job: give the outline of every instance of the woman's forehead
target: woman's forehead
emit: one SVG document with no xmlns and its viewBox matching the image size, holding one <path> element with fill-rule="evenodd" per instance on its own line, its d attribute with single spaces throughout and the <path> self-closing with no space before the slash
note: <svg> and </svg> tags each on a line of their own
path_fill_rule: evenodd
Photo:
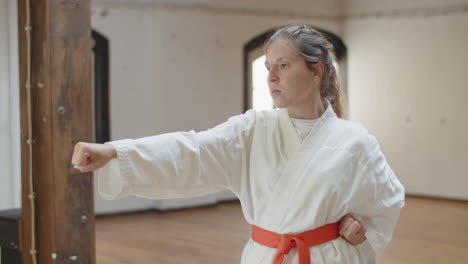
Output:
<svg viewBox="0 0 468 264">
<path fill-rule="evenodd" d="M 272 43 L 271 43 L 267 49 L 265 54 L 266 58 L 266 62 L 270 62 L 270 63 L 282 60 L 288 60 L 286 59 L 292 60 L 297 59 L 300 57 L 295 50 L 294 50 L 284 43 L 276 41 Z"/>
</svg>

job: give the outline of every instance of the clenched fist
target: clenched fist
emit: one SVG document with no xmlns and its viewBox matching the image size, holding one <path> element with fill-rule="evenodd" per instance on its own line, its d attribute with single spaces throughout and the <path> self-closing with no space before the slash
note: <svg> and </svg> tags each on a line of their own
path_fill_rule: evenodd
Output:
<svg viewBox="0 0 468 264">
<path fill-rule="evenodd" d="M 366 234 L 366 229 L 362 220 L 358 215 L 354 214 L 348 214 L 342 218 L 340 222 L 339 229 L 339 233 L 349 244 L 356 245 L 360 244 L 366 240 L 365 232 Z"/>
<path fill-rule="evenodd" d="M 79 142 L 75 145 L 73 154 L 72 159 L 72 165 L 78 170 L 84 173 L 92 171 L 100 168 L 104 166 L 111 160 L 117 157 L 116 149 L 113 145 L 109 144 L 100 144 Z"/>
</svg>

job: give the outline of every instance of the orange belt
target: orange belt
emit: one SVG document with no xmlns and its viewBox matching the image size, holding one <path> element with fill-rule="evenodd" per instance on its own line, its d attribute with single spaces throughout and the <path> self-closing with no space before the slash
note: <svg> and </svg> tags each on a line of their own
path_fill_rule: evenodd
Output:
<svg viewBox="0 0 468 264">
<path fill-rule="evenodd" d="M 285 255 L 289 253 L 290 249 L 294 247 L 298 247 L 299 263 L 302 264 L 311 264 L 309 247 L 315 246 L 335 239 L 339 237 L 339 228 L 338 230 L 339 222 L 336 223 L 328 224 L 318 228 L 295 235 L 283 235 L 268 231 L 259 227 L 252 225 L 252 239 L 258 243 L 271 248 L 279 248 L 274 259 L 273 264 L 281 264 Z"/>
</svg>

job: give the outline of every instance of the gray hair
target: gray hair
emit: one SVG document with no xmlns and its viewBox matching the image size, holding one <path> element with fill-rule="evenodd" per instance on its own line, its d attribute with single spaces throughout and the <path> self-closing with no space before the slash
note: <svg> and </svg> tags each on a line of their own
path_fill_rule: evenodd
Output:
<svg viewBox="0 0 468 264">
<path fill-rule="evenodd" d="M 264 49 L 266 51 L 270 44 L 275 41 L 281 41 L 297 52 L 297 54 L 303 57 L 309 67 L 313 69 L 312 65 L 321 62 L 325 67 L 325 69 L 320 89 L 320 93 L 322 100 L 325 98 L 330 102 L 338 117 L 343 118 L 343 108 L 341 102 L 341 90 L 335 67 L 334 68 L 333 62 L 335 55 L 333 46 L 321 32 L 307 25 L 300 25 L 294 24 L 292 25 L 284 25 L 277 29 L 265 42 Z"/>
</svg>

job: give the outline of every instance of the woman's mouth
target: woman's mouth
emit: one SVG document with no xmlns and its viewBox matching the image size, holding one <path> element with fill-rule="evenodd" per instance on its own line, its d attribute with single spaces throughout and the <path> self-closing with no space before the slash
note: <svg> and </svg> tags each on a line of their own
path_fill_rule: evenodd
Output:
<svg viewBox="0 0 468 264">
<path fill-rule="evenodd" d="M 273 90 L 271 90 L 271 94 L 274 95 L 278 94 L 279 92 L 280 94 L 280 91 L 275 89 Z"/>
</svg>

